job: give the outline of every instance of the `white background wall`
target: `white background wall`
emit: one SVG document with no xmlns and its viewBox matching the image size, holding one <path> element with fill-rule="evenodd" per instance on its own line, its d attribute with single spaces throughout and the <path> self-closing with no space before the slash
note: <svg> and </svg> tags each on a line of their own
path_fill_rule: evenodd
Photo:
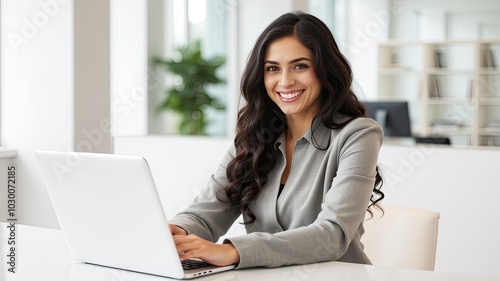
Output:
<svg viewBox="0 0 500 281">
<path fill-rule="evenodd" d="M 17 214 L 19 223 L 52 227 L 59 227 L 43 183 L 33 152 L 38 149 L 69 151 L 111 152 L 109 90 L 109 0 L 49 0 L 45 1 L 31 0 L 20 1 L 12 0 L 1 0 L 1 7 L 1 98 L 1 136 L 0 143 L 17 151 L 18 156 L 14 161 L 18 171 L 17 196 Z"/>
<path fill-rule="evenodd" d="M 399 2 L 400 12 L 395 14 L 390 25 L 390 37 L 394 39 L 431 41 L 434 40 L 474 40 L 482 38 L 486 40 L 489 34 L 485 33 L 481 35 L 481 31 L 493 32 L 493 28 L 497 31 L 492 34 L 498 36 L 500 32 L 499 27 L 500 20 L 498 14 L 500 11 L 500 2 L 497 0 L 480 0 L 476 1 L 464 0 L 421 0 L 417 1 L 407 0 L 392 0 L 393 4 Z"/>
<path fill-rule="evenodd" d="M 18 220 L 28 224 L 54 226 L 58 225 L 40 176 L 33 152 L 39 148 L 69 150 L 73 145 L 73 97 L 72 40 L 72 3 L 58 4 L 50 16 L 36 0 L 17 1 L 13 0 L 1 0 L 2 35 L 1 80 L 1 144 L 16 149 L 18 153 L 16 163 L 18 174 L 17 194 L 18 200 Z M 1 202 L 2 211 L 5 202 Z"/>
<path fill-rule="evenodd" d="M 147 5 L 146 1 L 130 1 L 110 0 L 110 20 L 111 30 L 110 35 L 111 85 L 111 112 L 112 130 L 113 136 L 121 136 L 144 135 L 148 133 L 148 45 L 147 22 Z M 152 3 L 157 1 L 153 0 Z"/>
<path fill-rule="evenodd" d="M 390 5 L 384 0 L 375 0 L 371 1 L 361 0 L 348 1 L 347 10 L 348 15 L 347 18 L 347 56 L 352 66 L 355 84 L 354 87 L 356 93 L 360 99 L 374 99 L 377 95 L 377 72 L 378 62 L 377 57 L 378 47 L 378 42 L 385 41 L 388 39 L 388 29 L 391 16 L 395 13 L 399 12 L 399 9 Z"/>
</svg>

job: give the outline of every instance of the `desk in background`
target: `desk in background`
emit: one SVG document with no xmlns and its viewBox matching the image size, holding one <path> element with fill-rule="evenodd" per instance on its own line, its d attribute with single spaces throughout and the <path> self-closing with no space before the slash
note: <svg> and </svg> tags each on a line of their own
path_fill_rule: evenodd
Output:
<svg viewBox="0 0 500 281">
<path fill-rule="evenodd" d="M 100 281 L 163 281 L 172 279 L 85 264 L 74 261 L 71 257 L 65 243 L 61 230 L 21 225 L 16 225 L 15 239 L 16 243 L 16 273 L 5 272 L 10 267 L 7 263 L 7 239 L 10 235 L 7 223 L 0 223 L 1 251 L 1 280 L 12 281 L 42 281 L 46 280 L 55 281 L 81 281 L 85 280 Z M 314 264 L 266 269 L 262 268 L 235 270 L 194 279 L 202 281 L 264 281 L 268 280 L 277 281 L 284 280 L 288 281 L 311 280 L 317 281 L 326 280 L 353 281 L 369 280 L 390 281 L 475 281 L 500 281 L 500 277 L 485 277 L 458 275 L 435 272 L 404 269 L 388 268 L 366 265 L 336 262 L 326 262 Z"/>
</svg>

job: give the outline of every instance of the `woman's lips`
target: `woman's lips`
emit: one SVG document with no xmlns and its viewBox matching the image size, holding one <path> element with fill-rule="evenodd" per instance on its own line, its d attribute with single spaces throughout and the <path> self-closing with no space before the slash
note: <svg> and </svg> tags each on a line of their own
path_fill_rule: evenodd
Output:
<svg viewBox="0 0 500 281">
<path fill-rule="evenodd" d="M 291 102 L 296 100 L 299 99 L 302 94 L 303 94 L 304 90 L 298 90 L 294 91 L 286 91 L 278 92 L 278 94 L 281 100 L 285 102 Z"/>
</svg>

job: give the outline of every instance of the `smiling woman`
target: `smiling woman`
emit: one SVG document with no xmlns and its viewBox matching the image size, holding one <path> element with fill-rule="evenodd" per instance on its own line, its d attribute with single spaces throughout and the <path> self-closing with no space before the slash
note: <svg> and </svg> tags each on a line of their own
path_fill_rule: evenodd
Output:
<svg viewBox="0 0 500 281">
<path fill-rule="evenodd" d="M 380 189 L 382 180 L 377 169 L 378 153 L 382 143 L 382 130 L 374 120 L 365 117 L 365 110 L 352 91 L 352 72 L 349 64 L 338 48 L 332 34 L 323 22 L 309 14 L 298 12 L 284 14 L 273 22 L 262 32 L 250 54 L 241 82 L 242 96 L 246 103 L 239 112 L 234 142 L 206 187 L 196 198 L 193 204 L 170 221 L 170 227 L 181 259 L 198 258 L 219 265 L 238 264 L 237 268 L 260 266 L 270 267 L 333 260 L 361 263 L 370 263 L 360 242 L 365 214 L 384 197 Z M 214 244 L 241 214 L 248 235 L 226 238 L 222 244 Z"/>
<path fill-rule="evenodd" d="M 293 36 L 289 36 L 277 40 L 268 47 L 265 57 L 265 64 L 264 81 L 268 95 L 283 112 L 285 115 L 289 126 L 302 128 L 293 139 L 297 139 L 302 136 L 310 125 L 320 106 L 319 94 L 321 89 L 320 83 L 316 76 L 313 65 L 313 54 Z"/>
</svg>

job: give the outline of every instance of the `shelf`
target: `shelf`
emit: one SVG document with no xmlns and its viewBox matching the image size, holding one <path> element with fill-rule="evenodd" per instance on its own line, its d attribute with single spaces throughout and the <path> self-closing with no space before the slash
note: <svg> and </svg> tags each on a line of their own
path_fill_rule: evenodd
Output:
<svg viewBox="0 0 500 281">
<path fill-rule="evenodd" d="M 392 47 L 411 46 L 415 46 L 422 45 L 423 43 L 419 41 L 406 41 L 400 40 L 402 41 L 396 40 L 391 40 L 393 41 L 388 41 L 380 43 L 379 46 L 382 47 Z"/>
<path fill-rule="evenodd" d="M 382 101 L 407 101 L 411 103 L 420 103 L 423 101 L 420 99 L 410 99 L 406 97 L 402 96 L 386 94 L 382 94 L 377 97 L 377 100 Z"/>
<path fill-rule="evenodd" d="M 392 42 L 387 44 L 381 44 L 378 52 L 379 60 L 379 70 L 385 74 L 414 73 L 420 72 L 422 68 L 422 49 L 420 44 L 414 44 L 411 42 Z"/>
<path fill-rule="evenodd" d="M 407 100 L 412 110 L 410 120 L 412 125 L 419 124 L 411 129 L 416 135 L 430 135 L 437 134 L 446 135 L 454 138 L 454 145 L 459 144 L 471 146 L 491 146 L 492 138 L 496 148 L 500 148 L 500 130 L 490 131 L 486 128 L 492 121 L 500 120 L 500 40 L 462 40 L 458 41 L 432 41 L 428 42 L 406 41 L 396 41 L 381 43 L 379 47 L 378 99 L 391 100 Z M 436 120 L 453 120 L 460 125 L 448 128 L 435 128 L 431 125 Z"/>
<path fill-rule="evenodd" d="M 480 145 L 483 146 L 498 148 L 500 148 L 500 135 L 480 135 L 479 137 Z"/>
<path fill-rule="evenodd" d="M 432 105 L 471 105 L 471 101 L 468 99 L 464 98 L 460 98 L 440 97 L 438 98 L 434 97 L 430 97 L 427 104 Z"/>
<path fill-rule="evenodd" d="M 483 136 L 500 136 L 500 129 L 495 129 L 481 128 L 479 129 L 478 130 L 478 135 Z"/>
<path fill-rule="evenodd" d="M 17 151 L 11 148 L 7 147 L 0 146 L 0 159 L 11 158 L 15 158 L 17 155 Z"/>
<path fill-rule="evenodd" d="M 472 133 L 472 128 L 470 127 L 463 127 L 456 129 L 457 128 L 443 129 L 435 129 L 432 127 L 428 127 L 430 133 L 433 134 L 439 134 L 458 135 L 471 135 Z"/>
<path fill-rule="evenodd" d="M 482 75 L 500 75 L 500 69 L 498 68 L 489 68 L 483 67 L 479 70 L 479 74 Z"/>
<path fill-rule="evenodd" d="M 480 105 L 500 105 L 500 98 L 488 98 L 480 97 L 478 103 Z"/>
<path fill-rule="evenodd" d="M 385 66 L 387 67 L 383 67 L 379 68 L 379 73 L 382 75 L 395 75 L 414 74 L 420 74 L 421 70 L 415 69 L 416 68 L 402 67 L 393 67 Z"/>
<path fill-rule="evenodd" d="M 474 70 L 468 69 L 460 69 L 440 68 L 429 68 L 426 70 L 426 74 L 433 75 L 459 75 L 468 74 L 472 75 L 474 74 Z"/>
</svg>

